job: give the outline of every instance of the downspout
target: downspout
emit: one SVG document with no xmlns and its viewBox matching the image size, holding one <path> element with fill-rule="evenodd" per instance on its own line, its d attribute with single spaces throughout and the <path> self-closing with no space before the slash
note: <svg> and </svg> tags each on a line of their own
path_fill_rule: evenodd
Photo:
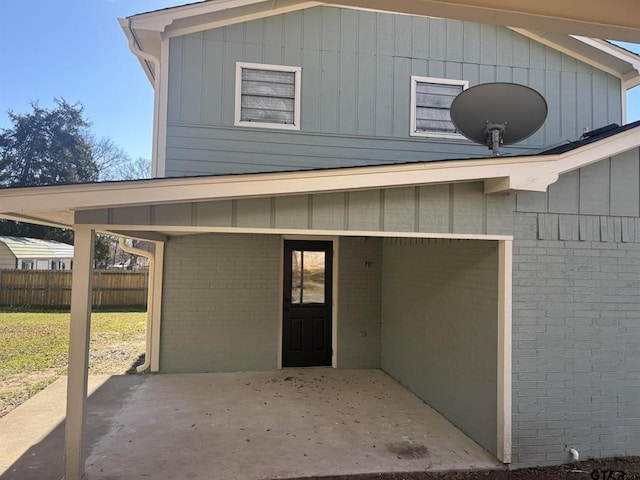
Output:
<svg viewBox="0 0 640 480">
<path fill-rule="evenodd" d="M 160 81 L 160 60 L 156 57 L 140 49 L 135 39 L 135 34 L 131 23 L 131 19 L 127 19 L 127 26 L 130 32 L 128 44 L 131 52 L 139 58 L 153 65 L 153 70 L 151 73 L 153 78 L 154 98 L 153 130 L 152 137 L 152 170 L 151 174 L 152 178 L 157 178 L 159 166 L 158 163 L 159 117 Z"/>
<path fill-rule="evenodd" d="M 135 368 L 137 373 L 142 373 L 150 368 L 151 361 L 152 339 L 153 318 L 154 302 L 153 302 L 155 270 L 155 255 L 147 251 L 126 245 L 124 237 L 119 237 L 119 247 L 124 251 L 130 254 L 140 256 L 147 258 L 149 262 L 147 300 L 146 342 L 145 351 L 145 359 L 144 363 Z"/>
</svg>

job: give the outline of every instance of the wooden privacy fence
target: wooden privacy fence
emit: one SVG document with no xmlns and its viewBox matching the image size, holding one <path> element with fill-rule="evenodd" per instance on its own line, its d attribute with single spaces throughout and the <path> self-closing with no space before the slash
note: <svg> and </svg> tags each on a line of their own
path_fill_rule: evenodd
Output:
<svg viewBox="0 0 640 480">
<path fill-rule="evenodd" d="M 0 306 L 40 306 L 61 307 L 70 306 L 71 296 L 71 281 L 72 271 L 66 270 L 0 270 Z M 138 272 L 103 270 L 95 270 L 93 274 L 93 307 L 130 306 L 146 306 L 148 283 L 148 272 Z"/>
</svg>

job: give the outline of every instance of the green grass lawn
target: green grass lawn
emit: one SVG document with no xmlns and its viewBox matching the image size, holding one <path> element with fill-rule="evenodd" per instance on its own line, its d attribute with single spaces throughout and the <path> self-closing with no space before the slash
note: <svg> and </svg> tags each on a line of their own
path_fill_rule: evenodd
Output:
<svg viewBox="0 0 640 480">
<path fill-rule="evenodd" d="M 0 417 L 61 376 L 66 374 L 68 351 L 68 337 L 70 316 L 68 312 L 26 312 L 0 311 Z M 90 361 L 90 373 L 120 374 L 125 373 L 144 351 L 146 312 L 98 312 L 92 314 Z"/>
</svg>

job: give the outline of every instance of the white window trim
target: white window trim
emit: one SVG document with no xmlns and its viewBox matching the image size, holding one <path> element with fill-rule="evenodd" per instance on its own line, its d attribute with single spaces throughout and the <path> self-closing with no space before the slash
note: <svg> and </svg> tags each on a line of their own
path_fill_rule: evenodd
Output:
<svg viewBox="0 0 640 480">
<path fill-rule="evenodd" d="M 234 126 L 244 126 L 260 128 L 267 128 L 291 130 L 300 130 L 300 114 L 301 92 L 301 67 L 277 65 L 240 62 L 236 62 L 235 108 Z M 250 122 L 241 120 L 241 100 L 242 78 L 242 68 L 290 72 L 295 72 L 294 124 L 267 123 L 263 122 Z"/>
<path fill-rule="evenodd" d="M 418 82 L 423 82 L 450 85 L 461 85 L 465 91 L 469 86 L 469 82 L 465 80 L 457 80 L 431 77 L 411 76 L 411 108 L 410 113 L 411 117 L 410 124 L 410 136 L 451 139 L 464 140 L 464 136 L 458 133 L 436 132 L 428 132 L 416 131 L 416 88 Z"/>
</svg>

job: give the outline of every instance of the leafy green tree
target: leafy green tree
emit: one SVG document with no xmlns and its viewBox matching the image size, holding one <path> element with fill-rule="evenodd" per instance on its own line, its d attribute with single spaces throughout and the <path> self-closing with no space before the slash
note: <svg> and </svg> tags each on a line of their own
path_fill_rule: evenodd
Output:
<svg viewBox="0 0 640 480">
<path fill-rule="evenodd" d="M 83 106 L 79 103 L 71 104 L 62 99 L 55 99 L 56 107 L 51 109 L 41 108 L 35 101 L 31 104 L 32 112 L 21 114 L 9 111 L 8 116 L 14 127 L 2 130 L 0 134 L 0 186 L 9 187 L 63 184 L 96 181 L 98 177 L 98 169 L 93 157 L 91 143 L 86 139 L 89 123 L 84 117 Z"/>
<path fill-rule="evenodd" d="M 49 109 L 40 107 L 37 102 L 31 102 L 32 111 L 24 114 L 8 111 L 13 127 L 0 130 L 0 187 L 21 187 L 77 183 L 104 180 L 114 180 L 123 167 L 131 162 L 125 152 L 108 139 L 97 139 L 89 132 L 90 122 L 85 118 L 83 106 L 79 103 L 71 104 L 63 99 L 55 99 L 55 107 Z M 68 230 L 6 220 L 0 220 L 0 235 L 37 238 L 73 244 L 73 231 Z M 98 268 L 107 266 L 114 247 L 111 237 L 98 235 L 96 239 L 94 260 Z"/>
</svg>

